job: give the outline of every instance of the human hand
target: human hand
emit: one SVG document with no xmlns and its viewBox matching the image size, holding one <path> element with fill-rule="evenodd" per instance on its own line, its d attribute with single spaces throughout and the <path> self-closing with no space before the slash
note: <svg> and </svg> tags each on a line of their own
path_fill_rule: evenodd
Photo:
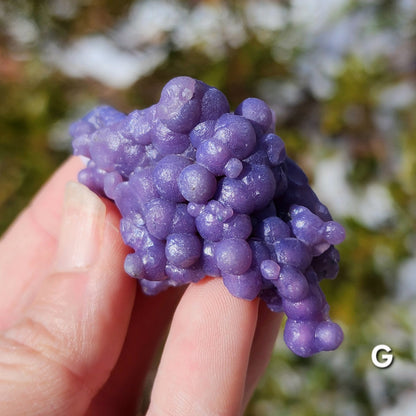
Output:
<svg viewBox="0 0 416 416">
<path fill-rule="evenodd" d="M 135 280 L 126 276 L 123 270 L 123 260 L 129 249 L 123 244 L 119 231 L 119 215 L 113 204 L 98 197 L 82 185 L 73 182 L 82 166 L 80 159 L 70 158 L 55 174 L 0 240 L 0 415 L 134 415 L 152 359 L 171 321 L 170 330 L 154 382 L 147 416 L 179 415 L 241 415 L 270 357 L 281 320 L 281 314 L 271 313 L 260 300 L 248 301 L 236 298 L 229 294 L 220 279 L 206 278 L 184 290 L 172 288 L 156 296 L 145 296 Z"/>
</svg>

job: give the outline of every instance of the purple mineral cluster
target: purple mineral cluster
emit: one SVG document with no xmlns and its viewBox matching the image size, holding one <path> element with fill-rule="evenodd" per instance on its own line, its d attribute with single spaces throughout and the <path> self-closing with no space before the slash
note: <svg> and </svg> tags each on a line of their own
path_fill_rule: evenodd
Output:
<svg viewBox="0 0 416 416">
<path fill-rule="evenodd" d="M 312 190 L 302 169 L 286 155 L 285 144 L 275 132 L 274 114 L 265 102 L 256 98 L 247 98 L 231 113 L 226 96 L 222 92 L 198 80 L 183 76 L 172 79 L 164 86 L 158 103 L 146 109 L 134 111 L 126 115 L 108 106 L 97 107 L 71 126 L 74 154 L 88 158 L 88 165 L 79 174 L 79 181 L 98 194 L 113 199 L 122 216 L 120 227 L 124 242 L 134 250 L 125 258 L 125 271 L 139 280 L 144 292 L 152 296 L 169 287 L 198 281 L 208 275 L 221 278 L 232 295 L 249 300 L 260 297 L 273 312 L 285 311 L 287 318 L 284 334 L 285 342 L 294 353 L 306 357 L 321 351 L 337 349 L 344 336 L 339 326 L 331 321 L 328 315 L 329 307 L 319 285 L 321 278 L 334 279 L 338 273 L 339 255 L 334 246 L 344 240 L 344 231 L 341 225 L 332 220 L 330 213 Z"/>
</svg>

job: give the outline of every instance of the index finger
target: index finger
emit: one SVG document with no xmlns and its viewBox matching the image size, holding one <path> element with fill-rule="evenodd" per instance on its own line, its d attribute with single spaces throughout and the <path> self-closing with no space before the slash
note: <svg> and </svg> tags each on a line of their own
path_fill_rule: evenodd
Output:
<svg viewBox="0 0 416 416">
<path fill-rule="evenodd" d="M 230 294 L 220 278 L 206 278 L 201 281 L 188 287 L 176 310 L 154 384 L 147 416 L 174 414 L 181 415 L 238 415 L 241 411 L 244 399 L 244 391 L 251 350 L 257 322 L 259 299 L 251 301 L 237 298 Z"/>
</svg>

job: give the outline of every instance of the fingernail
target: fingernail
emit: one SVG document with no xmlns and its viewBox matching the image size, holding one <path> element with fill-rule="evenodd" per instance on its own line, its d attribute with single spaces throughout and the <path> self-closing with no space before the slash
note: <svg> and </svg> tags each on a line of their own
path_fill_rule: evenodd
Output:
<svg viewBox="0 0 416 416">
<path fill-rule="evenodd" d="M 64 200 L 63 213 L 55 266 L 56 271 L 70 271 L 83 270 L 93 265 L 97 259 L 103 235 L 106 209 L 104 204 L 99 197 L 83 185 L 75 182 L 71 182 L 66 185 Z"/>
</svg>

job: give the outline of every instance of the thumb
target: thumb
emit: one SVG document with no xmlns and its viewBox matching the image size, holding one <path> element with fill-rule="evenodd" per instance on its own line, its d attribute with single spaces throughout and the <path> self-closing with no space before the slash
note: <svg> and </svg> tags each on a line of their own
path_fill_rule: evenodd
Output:
<svg viewBox="0 0 416 416">
<path fill-rule="evenodd" d="M 0 339 L 0 414 L 14 415 L 19 414 L 43 415 L 56 414 L 83 414 L 94 396 L 107 379 L 119 356 L 126 333 L 135 296 L 135 281 L 122 275 L 125 247 L 119 235 L 117 215 L 86 187 L 77 183 L 69 183 L 66 188 L 63 214 L 56 258 L 37 295 L 16 324 L 2 333 Z"/>
</svg>

